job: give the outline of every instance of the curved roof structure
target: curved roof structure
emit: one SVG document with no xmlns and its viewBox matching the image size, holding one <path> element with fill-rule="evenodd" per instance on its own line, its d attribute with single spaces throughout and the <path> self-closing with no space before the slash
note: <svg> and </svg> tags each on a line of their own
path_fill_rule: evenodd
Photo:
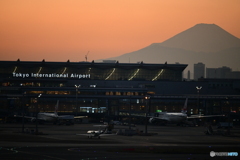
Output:
<svg viewBox="0 0 240 160">
<path fill-rule="evenodd" d="M 106 80 L 125 80 L 129 81 L 134 80 L 141 80 L 154 81 L 161 80 L 182 81 L 182 71 L 188 66 L 185 64 L 146 64 L 142 62 L 140 63 L 105 63 L 85 62 L 69 62 L 71 61 L 63 62 L 45 62 L 44 60 L 40 62 L 28 61 L 0 61 L 0 73 L 1 77 L 16 78 L 29 78 L 54 79 L 56 78 L 61 79 L 65 78 L 78 79 Z"/>
</svg>

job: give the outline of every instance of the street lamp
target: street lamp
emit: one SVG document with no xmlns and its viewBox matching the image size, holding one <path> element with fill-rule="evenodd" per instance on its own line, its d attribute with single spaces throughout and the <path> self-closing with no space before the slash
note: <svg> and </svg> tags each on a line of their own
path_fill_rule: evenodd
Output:
<svg viewBox="0 0 240 160">
<path fill-rule="evenodd" d="M 131 116 L 131 106 L 132 108 L 131 104 L 132 106 L 131 101 L 131 97 L 130 95 L 129 102 L 129 131 L 131 134 L 131 121 L 132 117 Z"/>
<path fill-rule="evenodd" d="M 43 95 L 41 94 L 39 94 L 38 97 L 39 98 Z"/>
<path fill-rule="evenodd" d="M 196 88 L 198 93 L 199 95 L 199 93 L 202 88 L 202 86 L 196 86 Z"/>
<path fill-rule="evenodd" d="M 202 88 L 202 86 L 196 86 L 197 91 L 198 95 L 198 100 L 197 104 L 198 108 L 198 113 L 202 113 L 200 112 L 199 111 L 199 95 L 200 91 Z"/>
<path fill-rule="evenodd" d="M 35 134 L 38 134 L 38 100 L 42 95 L 43 94 L 39 94 L 37 98 L 36 103 L 37 104 L 36 107 L 36 130 Z"/>
<path fill-rule="evenodd" d="M 149 111 L 150 108 L 149 105 L 150 96 L 148 95 L 146 95 L 145 98 L 146 104 L 146 108 L 145 121 L 145 135 L 147 135 L 147 126 L 148 122 L 147 118 Z"/>
<path fill-rule="evenodd" d="M 24 123 L 25 119 L 24 121 L 24 113 L 25 115 L 24 110 L 24 108 L 26 104 L 25 103 L 26 101 L 24 97 L 25 97 L 26 92 L 23 92 L 22 97 L 22 101 L 21 106 L 22 104 L 22 133 L 24 133 L 24 125 L 25 121 Z"/>
<path fill-rule="evenodd" d="M 78 99 L 78 90 L 80 86 L 81 88 L 81 85 L 75 85 L 76 91 L 76 112 L 78 112 L 78 101 L 77 103 Z"/>
</svg>

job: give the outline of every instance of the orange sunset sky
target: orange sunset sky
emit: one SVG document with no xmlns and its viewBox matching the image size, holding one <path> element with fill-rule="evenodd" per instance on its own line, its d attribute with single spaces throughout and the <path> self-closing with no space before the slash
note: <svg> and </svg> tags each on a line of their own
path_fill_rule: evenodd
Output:
<svg viewBox="0 0 240 160">
<path fill-rule="evenodd" d="M 22 61 L 41 61 L 44 59 L 47 61 L 65 61 L 69 60 L 73 62 L 84 61 L 86 54 L 89 50 L 88 61 L 113 57 L 141 49 L 153 43 L 160 43 L 185 30 L 199 23 L 206 23 L 215 24 L 237 37 L 240 38 L 240 0 L 0 0 L 0 60 L 17 60 L 18 58 Z"/>
</svg>

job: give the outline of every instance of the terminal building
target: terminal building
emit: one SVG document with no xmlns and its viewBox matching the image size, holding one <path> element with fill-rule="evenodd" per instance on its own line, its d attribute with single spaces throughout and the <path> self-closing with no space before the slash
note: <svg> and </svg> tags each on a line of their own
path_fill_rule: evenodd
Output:
<svg viewBox="0 0 240 160">
<path fill-rule="evenodd" d="M 186 98 L 188 97 L 188 114 L 219 114 L 232 112 L 236 113 L 240 113 L 240 80 L 234 79 L 198 79 L 198 81 L 187 81 L 183 79 L 183 72 L 188 64 L 147 64 L 142 62 L 138 63 L 113 63 L 79 62 L 46 62 L 45 60 L 37 62 L 33 61 L 0 61 L 0 103 L 1 101 L 0 111 L 7 113 L 21 113 L 23 112 L 27 115 L 33 115 L 39 112 L 54 112 L 55 103 L 59 100 L 59 105 L 58 114 L 69 114 L 89 116 L 93 119 L 100 119 L 107 116 L 114 120 L 118 120 L 129 115 L 143 115 L 147 112 L 153 113 L 158 112 L 180 112 L 184 104 Z"/>
</svg>

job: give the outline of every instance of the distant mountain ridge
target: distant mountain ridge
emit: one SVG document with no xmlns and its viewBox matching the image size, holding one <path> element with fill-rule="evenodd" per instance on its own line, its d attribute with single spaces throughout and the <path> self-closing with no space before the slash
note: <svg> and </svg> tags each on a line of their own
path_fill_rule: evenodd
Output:
<svg viewBox="0 0 240 160">
<path fill-rule="evenodd" d="M 189 70 L 193 71 L 193 64 L 200 62 L 203 62 L 207 68 L 216 68 L 224 66 L 230 67 L 234 70 L 240 69 L 240 65 L 239 61 L 240 57 L 240 39 L 232 35 L 218 26 L 214 24 L 198 24 L 184 31 L 161 43 L 154 43 L 146 47 L 139 50 L 116 57 L 108 58 L 108 60 L 117 60 L 121 63 L 135 63 L 141 61 L 145 63 L 173 63 L 190 64 L 185 71 Z"/>
<path fill-rule="evenodd" d="M 234 36 L 218 26 L 214 24 L 198 24 L 193 27 L 180 33 L 169 39 L 163 42 L 158 44 L 162 46 L 174 48 L 181 48 L 187 50 L 199 52 L 217 52 L 222 50 L 231 48 L 240 47 L 240 39 Z"/>
</svg>

